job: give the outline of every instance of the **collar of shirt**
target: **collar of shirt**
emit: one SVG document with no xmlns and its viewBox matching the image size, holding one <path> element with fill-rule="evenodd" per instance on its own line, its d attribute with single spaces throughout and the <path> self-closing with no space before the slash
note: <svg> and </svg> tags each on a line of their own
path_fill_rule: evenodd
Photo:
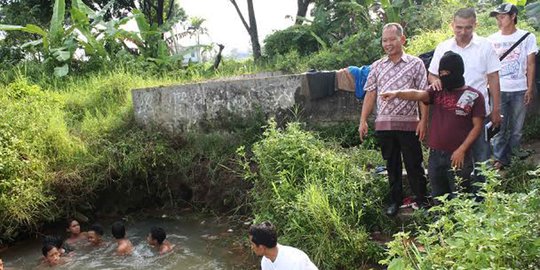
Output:
<svg viewBox="0 0 540 270">
<path fill-rule="evenodd" d="M 471 46 L 472 45 L 480 45 L 480 41 L 478 35 L 475 33 L 473 33 L 473 36 L 471 40 L 463 49 L 465 49 Z M 455 37 L 451 39 L 452 41 L 452 46 L 458 47 L 457 42 L 455 38 Z"/>
<path fill-rule="evenodd" d="M 411 59 L 410 55 L 403 53 L 401 57 L 400 56 L 401 61 L 402 61 L 406 63 L 408 63 Z M 386 56 L 382 58 L 382 62 L 386 63 L 390 61 L 389 57 L 387 56 Z"/>
</svg>

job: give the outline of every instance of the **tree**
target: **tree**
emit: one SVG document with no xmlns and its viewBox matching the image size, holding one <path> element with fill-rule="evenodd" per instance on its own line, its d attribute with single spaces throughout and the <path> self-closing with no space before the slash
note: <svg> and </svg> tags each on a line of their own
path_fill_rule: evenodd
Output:
<svg viewBox="0 0 540 270">
<path fill-rule="evenodd" d="M 298 7 L 297 11 L 295 24 L 300 25 L 302 24 L 304 20 L 302 19 L 306 17 L 307 11 L 309 4 L 313 3 L 315 1 L 313 0 L 297 0 L 297 7 Z"/>
<path fill-rule="evenodd" d="M 141 9 L 143 13 L 148 20 L 151 25 L 155 23 L 159 26 L 163 25 L 165 22 L 173 20 L 175 21 L 182 20 L 182 21 L 186 19 L 185 11 L 176 4 L 174 0 L 141 0 Z"/>
<path fill-rule="evenodd" d="M 191 37 L 195 36 L 196 37 L 197 53 L 197 61 L 203 62 L 202 61 L 202 57 L 200 43 L 200 35 L 206 35 L 208 32 L 207 28 L 201 25 L 205 22 L 205 18 L 195 17 L 191 17 L 190 20 L 190 25 L 188 28 L 188 32 L 189 30 Z"/>
<path fill-rule="evenodd" d="M 260 44 L 258 38 L 258 33 L 253 3 L 253 0 L 247 0 L 248 11 L 249 21 L 249 25 L 246 21 L 235 0 L 230 0 L 234 6 L 251 39 L 253 54 L 254 60 L 257 61 L 261 58 L 261 49 Z"/>
</svg>

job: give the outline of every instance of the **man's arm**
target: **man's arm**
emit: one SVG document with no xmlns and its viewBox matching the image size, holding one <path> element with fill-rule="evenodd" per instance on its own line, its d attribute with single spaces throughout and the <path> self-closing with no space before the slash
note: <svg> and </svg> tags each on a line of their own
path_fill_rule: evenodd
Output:
<svg viewBox="0 0 540 270">
<path fill-rule="evenodd" d="M 430 98 L 429 97 L 429 93 L 426 91 L 421 90 L 407 89 L 408 90 L 403 90 L 391 91 L 380 94 L 380 95 L 384 100 L 388 100 L 394 98 L 398 98 L 406 100 L 416 101 L 420 101 L 424 103 L 428 103 Z"/>
<path fill-rule="evenodd" d="M 420 120 L 418 125 L 417 126 L 416 133 L 419 138 L 420 141 L 423 141 L 425 137 L 426 133 L 429 115 L 429 105 L 423 102 L 417 102 L 419 103 L 420 113 Z"/>
<path fill-rule="evenodd" d="M 493 108 L 492 112 L 491 113 L 491 120 L 493 123 L 494 127 L 496 127 L 500 124 L 501 120 L 500 109 L 500 88 L 499 75 L 498 71 L 497 71 L 487 74 L 489 89 L 489 94 L 491 97 Z"/>
<path fill-rule="evenodd" d="M 463 167 L 465 155 L 480 134 L 483 126 L 483 117 L 473 117 L 472 120 L 473 124 L 473 128 L 471 130 L 468 134 L 464 141 L 452 154 L 451 159 L 451 163 L 452 167 L 462 168 Z"/>
<path fill-rule="evenodd" d="M 534 90 L 533 92 L 534 86 L 534 81 L 536 68 L 535 65 L 535 61 L 536 55 L 533 53 L 528 55 L 527 60 L 527 71 L 526 75 L 527 81 L 527 90 L 525 94 L 525 100 L 524 98 L 525 105 L 529 105 L 532 100 L 534 95 Z"/>
<path fill-rule="evenodd" d="M 360 119 L 359 130 L 360 139 L 362 142 L 364 138 L 367 134 L 369 129 L 367 122 L 367 120 L 372 111 L 374 107 L 377 96 L 376 91 L 370 91 L 366 93 L 364 100 L 362 104 L 362 110 Z"/>
</svg>

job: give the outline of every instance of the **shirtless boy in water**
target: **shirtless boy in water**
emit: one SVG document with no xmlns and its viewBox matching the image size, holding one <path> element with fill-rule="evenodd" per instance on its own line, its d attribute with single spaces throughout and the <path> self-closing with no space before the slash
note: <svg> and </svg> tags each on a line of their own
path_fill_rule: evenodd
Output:
<svg viewBox="0 0 540 270">
<path fill-rule="evenodd" d="M 116 249 L 116 254 L 119 255 L 131 255 L 133 248 L 133 246 L 130 240 L 125 237 L 126 233 L 125 232 L 125 227 L 123 223 L 124 222 L 118 221 L 112 225 L 112 234 L 114 238 L 115 238 L 118 245 Z"/>
<path fill-rule="evenodd" d="M 69 238 L 64 241 L 69 245 L 74 246 L 72 245 L 76 244 L 81 241 L 86 239 L 86 232 L 81 232 L 81 230 L 80 223 L 75 219 L 69 219 L 67 224 L 67 228 L 66 231 L 70 233 L 70 234 Z"/>
<path fill-rule="evenodd" d="M 93 224 L 89 229 L 87 232 L 87 238 L 90 245 L 95 247 L 99 247 L 104 245 L 104 242 L 102 238 L 104 233 L 103 227 L 99 224 Z"/>
<path fill-rule="evenodd" d="M 64 259 L 59 256 L 61 255 L 59 251 L 54 245 L 50 244 L 45 244 L 42 249 L 42 253 L 44 257 L 44 265 L 51 267 L 57 266 L 65 263 Z"/>
<path fill-rule="evenodd" d="M 147 238 L 147 242 L 151 245 L 156 247 L 159 251 L 160 256 L 161 255 L 170 252 L 175 247 L 169 241 L 165 240 L 166 238 L 166 233 L 163 228 L 159 227 L 152 227 L 150 232 Z"/>
</svg>

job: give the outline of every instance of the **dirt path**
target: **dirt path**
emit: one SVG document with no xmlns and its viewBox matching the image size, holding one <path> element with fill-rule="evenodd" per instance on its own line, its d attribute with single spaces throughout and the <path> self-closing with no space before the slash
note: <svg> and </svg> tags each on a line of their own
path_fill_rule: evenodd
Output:
<svg viewBox="0 0 540 270">
<path fill-rule="evenodd" d="M 528 160 L 535 164 L 536 166 L 540 166 L 540 140 L 536 140 L 534 141 L 528 142 L 523 145 L 523 148 L 529 150 L 533 150 L 534 152 L 526 159 Z"/>
</svg>

